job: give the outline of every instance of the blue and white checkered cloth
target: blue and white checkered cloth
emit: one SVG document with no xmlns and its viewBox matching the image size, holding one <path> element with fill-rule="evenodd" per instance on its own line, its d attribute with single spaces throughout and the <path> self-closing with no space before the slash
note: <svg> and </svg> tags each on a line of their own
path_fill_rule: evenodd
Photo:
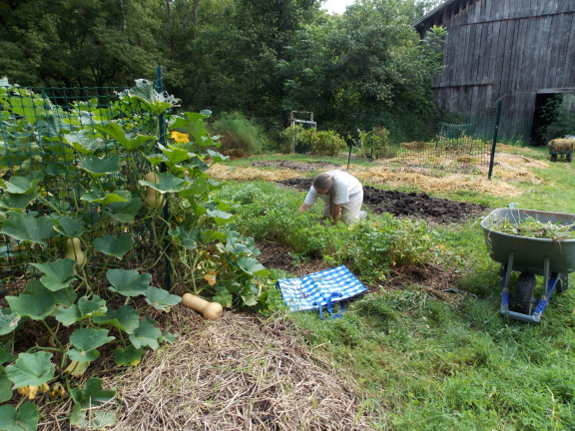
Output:
<svg viewBox="0 0 575 431">
<path fill-rule="evenodd" d="M 278 280 L 277 285 L 281 292 L 284 301 L 291 311 L 300 311 L 305 310 L 320 309 L 325 306 L 331 307 L 332 302 L 341 301 L 367 291 L 366 287 L 353 275 L 345 265 L 297 278 Z"/>
</svg>

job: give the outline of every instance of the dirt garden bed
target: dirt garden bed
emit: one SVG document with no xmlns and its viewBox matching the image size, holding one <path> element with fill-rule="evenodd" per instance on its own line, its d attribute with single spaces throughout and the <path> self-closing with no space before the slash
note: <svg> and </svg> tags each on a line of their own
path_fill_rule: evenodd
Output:
<svg viewBox="0 0 575 431">
<path fill-rule="evenodd" d="M 471 218 L 487 212 L 488 207 L 481 205 L 438 198 L 433 198 L 425 193 L 418 194 L 414 192 L 406 193 L 394 190 L 381 190 L 371 186 L 364 186 L 364 203 L 376 214 L 387 212 L 397 216 L 410 217 L 420 219 L 439 224 L 446 224 L 463 222 Z M 309 178 L 293 178 L 276 182 L 285 186 L 303 191 L 309 190 L 313 180 Z"/>
</svg>

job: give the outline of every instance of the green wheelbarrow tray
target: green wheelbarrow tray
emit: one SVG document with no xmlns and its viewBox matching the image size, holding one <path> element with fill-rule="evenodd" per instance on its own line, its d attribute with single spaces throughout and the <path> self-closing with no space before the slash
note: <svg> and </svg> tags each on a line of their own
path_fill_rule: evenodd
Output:
<svg viewBox="0 0 575 431">
<path fill-rule="evenodd" d="M 505 222 L 518 225 L 530 218 L 546 223 L 570 225 L 575 223 L 575 215 L 571 214 L 509 208 L 501 208 L 495 210 L 481 221 L 485 241 L 490 258 L 502 265 L 503 282 L 502 303 L 500 312 L 513 318 L 531 322 L 539 322 L 542 314 L 555 290 L 566 290 L 568 286 L 568 274 L 575 271 L 575 239 L 557 240 L 546 238 L 533 238 L 499 232 L 491 228 L 498 223 Z M 538 303 L 533 296 L 535 285 L 535 275 L 540 275 L 544 277 L 543 295 Z M 514 297 L 510 292 L 510 277 L 512 271 L 521 271 Z M 510 310 L 511 298 L 514 303 Z"/>
</svg>

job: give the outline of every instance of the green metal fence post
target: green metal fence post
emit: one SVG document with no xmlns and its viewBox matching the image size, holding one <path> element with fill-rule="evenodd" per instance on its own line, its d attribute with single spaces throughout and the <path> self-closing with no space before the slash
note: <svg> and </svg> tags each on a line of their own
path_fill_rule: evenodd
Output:
<svg viewBox="0 0 575 431">
<path fill-rule="evenodd" d="M 166 124 L 163 112 L 161 113 L 158 118 L 159 127 L 158 128 L 159 134 L 158 141 L 162 146 L 166 146 Z M 170 261 L 168 257 L 166 257 L 165 266 L 165 276 L 166 288 L 168 291 L 171 290 L 171 272 Z M 156 66 L 156 89 L 158 93 L 163 93 L 162 72 L 161 66 Z M 169 207 L 167 202 L 163 209 L 163 215 L 165 220 L 169 220 Z M 160 172 L 167 172 L 167 166 L 163 162 L 160 167 Z M 170 251 L 169 248 L 166 251 L 167 256 L 169 256 Z"/>
<path fill-rule="evenodd" d="M 491 152 L 490 159 L 488 177 L 489 181 L 491 179 L 493 170 L 494 162 L 496 147 L 498 132 L 500 121 L 502 106 L 502 101 L 499 101 L 497 105 L 496 119 L 495 124 L 493 135 L 493 139 Z"/>
</svg>

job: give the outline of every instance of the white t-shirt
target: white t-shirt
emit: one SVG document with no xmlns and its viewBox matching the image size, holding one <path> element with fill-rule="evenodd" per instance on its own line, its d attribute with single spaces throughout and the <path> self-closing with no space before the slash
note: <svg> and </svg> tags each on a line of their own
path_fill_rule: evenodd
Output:
<svg viewBox="0 0 575 431">
<path fill-rule="evenodd" d="M 345 172 L 336 170 L 326 172 L 333 177 L 334 181 L 330 191 L 333 195 L 333 203 L 336 205 L 342 205 L 359 199 L 363 199 L 363 189 L 361 183 L 353 176 Z M 320 195 L 312 185 L 305 199 L 304 203 L 311 206 L 315 203 L 318 197 L 325 202 L 329 202 L 329 194 Z"/>
</svg>

